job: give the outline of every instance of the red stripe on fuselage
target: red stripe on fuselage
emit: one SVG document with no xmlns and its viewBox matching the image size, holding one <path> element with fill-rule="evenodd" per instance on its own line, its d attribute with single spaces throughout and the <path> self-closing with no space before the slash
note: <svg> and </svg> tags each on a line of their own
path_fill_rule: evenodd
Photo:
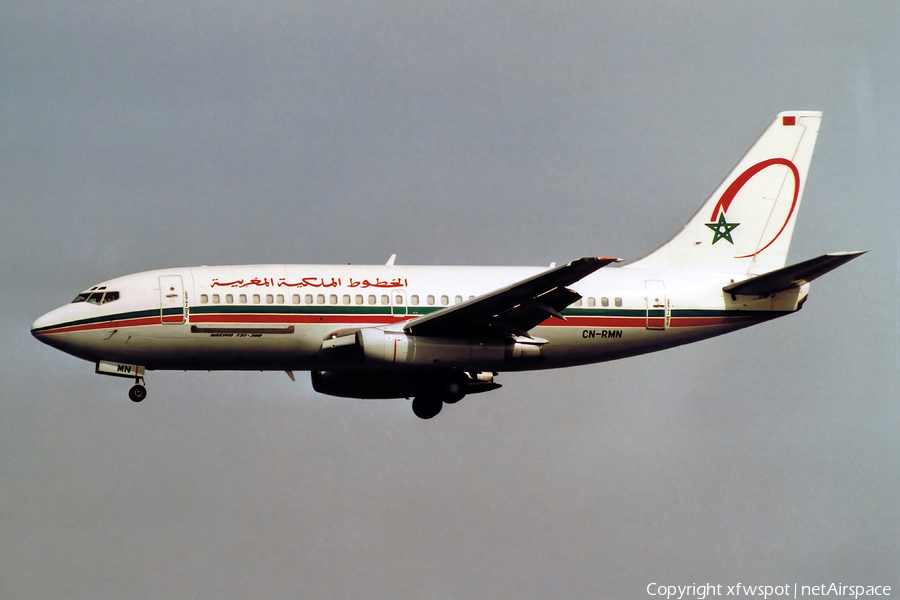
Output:
<svg viewBox="0 0 900 600">
<path fill-rule="evenodd" d="M 550 318 L 538 325 L 542 327 L 616 327 L 620 328 L 635 327 L 644 327 L 646 320 L 646 316 L 634 317 L 571 317 L 567 316 L 565 321 L 554 318 Z"/>
<path fill-rule="evenodd" d="M 717 325 L 738 323 L 759 320 L 761 316 L 742 315 L 738 316 L 716 317 L 674 317 L 670 319 L 669 328 L 713 326 Z M 773 315 L 767 315 L 763 314 L 767 319 Z"/>
<path fill-rule="evenodd" d="M 301 315 L 267 314 L 262 315 L 254 314 L 221 314 L 217 315 L 194 315 L 190 316 L 190 322 L 198 324 L 205 323 L 262 323 L 273 324 L 304 323 L 308 324 L 323 323 L 371 324 L 389 324 L 408 320 L 407 316 L 375 315 L 327 315 L 305 314 Z"/>
<path fill-rule="evenodd" d="M 408 320 L 409 316 L 377 315 L 317 315 L 313 314 L 299 315 L 271 314 L 221 314 L 217 315 L 191 315 L 188 322 L 195 324 L 231 323 L 238 324 L 343 324 L 357 326 L 379 326 Z M 645 328 L 647 321 L 646 317 L 574 317 L 567 317 L 566 322 L 551 317 L 538 326 L 543 327 L 573 327 L 626 328 Z M 34 335 L 47 335 L 98 330 L 114 328 L 141 327 L 161 325 L 163 320 L 158 316 L 133 319 L 120 319 L 80 325 L 68 326 L 62 324 L 57 328 L 38 332 Z M 730 316 L 700 317 L 671 317 L 669 328 L 713 326 L 769 318 L 773 316 L 765 312 L 757 314 L 745 314 Z M 656 316 L 650 319 L 661 319 Z"/>
<path fill-rule="evenodd" d="M 562 321 L 552 318 L 543 322 L 538 326 L 545 327 L 591 327 L 614 328 L 645 328 L 647 323 L 647 316 L 639 317 L 567 317 L 566 321 Z M 768 318 L 772 316 L 762 312 L 760 315 L 746 315 L 703 317 L 670 317 L 670 327 L 690 327 L 709 326 L 741 322 L 749 320 L 756 320 L 762 317 Z M 662 324 L 664 321 L 663 317 L 650 317 L 651 324 Z"/>
</svg>

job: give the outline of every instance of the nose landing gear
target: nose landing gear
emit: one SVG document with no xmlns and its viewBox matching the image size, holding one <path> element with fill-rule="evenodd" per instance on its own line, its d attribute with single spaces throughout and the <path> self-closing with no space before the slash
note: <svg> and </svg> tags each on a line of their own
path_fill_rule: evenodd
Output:
<svg viewBox="0 0 900 600">
<path fill-rule="evenodd" d="M 128 396 L 133 402 L 138 403 L 145 399 L 147 395 L 146 387 L 140 383 L 136 383 L 129 391 Z"/>
<path fill-rule="evenodd" d="M 129 397 L 133 402 L 138 403 L 145 399 L 147 395 L 147 391 L 144 383 L 143 377 L 139 376 L 135 376 L 135 384 L 129 391 Z"/>
<path fill-rule="evenodd" d="M 145 399 L 147 395 L 144 379 L 145 367 L 138 365 L 117 363 L 108 361 L 100 361 L 96 364 L 95 373 L 100 374 L 130 378 L 134 379 L 135 384 L 130 390 L 128 395 L 133 402 L 138 403 Z"/>
</svg>

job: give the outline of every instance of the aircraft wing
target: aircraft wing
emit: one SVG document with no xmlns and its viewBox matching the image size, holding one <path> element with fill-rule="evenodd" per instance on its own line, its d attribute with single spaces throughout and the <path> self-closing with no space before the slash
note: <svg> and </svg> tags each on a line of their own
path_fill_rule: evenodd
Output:
<svg viewBox="0 0 900 600">
<path fill-rule="evenodd" d="M 808 283 L 866 252 L 864 251 L 854 251 L 827 254 L 763 274 L 758 276 L 722 287 L 725 292 L 733 294 L 765 296 Z"/>
<path fill-rule="evenodd" d="M 566 287 L 605 266 L 622 259 L 599 257 L 585 257 L 573 261 L 565 265 L 550 269 L 532 277 L 440 311 L 411 321 L 404 329 L 409 334 L 444 337 L 474 337 L 496 335 L 517 335 L 530 337 L 527 332 L 549 317 L 563 318 L 560 311 L 579 299 L 580 295 Z"/>
</svg>

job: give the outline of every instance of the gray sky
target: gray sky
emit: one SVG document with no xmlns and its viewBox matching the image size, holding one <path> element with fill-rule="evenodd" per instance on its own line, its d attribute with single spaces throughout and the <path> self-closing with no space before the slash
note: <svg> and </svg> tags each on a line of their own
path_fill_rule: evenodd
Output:
<svg viewBox="0 0 900 600">
<path fill-rule="evenodd" d="M 896 194 L 900 186 L 900 6 L 891 2 L 700 3 L 136 2 L 36 2 L 0 3 L 0 282 L 5 300 L 0 316 L 0 592 L 3 598 L 349 598 L 641 598 L 648 583 L 852 583 L 900 587 L 900 321 L 900 234 Z M 803 312 L 699 344 L 617 362 L 552 372 L 503 375 L 502 390 L 466 399 L 427 423 L 413 417 L 407 401 L 355 401 L 316 395 L 305 373 L 294 384 L 282 373 L 150 373 L 145 403 L 127 401 L 128 381 L 95 376 L 91 365 L 38 343 L 29 336 L 30 322 L 96 282 L 132 272 L 170 266 L 264 262 L 383 263 L 392 252 L 405 264 L 547 264 L 587 255 L 642 256 L 680 229 L 779 110 L 826 112 L 790 253 L 792 263 L 830 251 L 869 249 L 870 253 L 816 282 Z"/>
</svg>

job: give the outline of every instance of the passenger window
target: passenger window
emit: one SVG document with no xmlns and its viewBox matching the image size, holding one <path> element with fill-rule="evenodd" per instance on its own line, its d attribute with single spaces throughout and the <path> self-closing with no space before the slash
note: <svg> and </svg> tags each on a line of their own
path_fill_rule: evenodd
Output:
<svg viewBox="0 0 900 600">
<path fill-rule="evenodd" d="M 254 294 L 252 298 L 254 304 L 259 304 L 260 302 L 260 295 L 258 294 Z"/>
<path fill-rule="evenodd" d="M 220 296 L 217 294 L 213 294 L 212 296 L 212 300 L 214 304 L 216 304 L 220 303 Z"/>
<path fill-rule="evenodd" d="M 475 298 L 475 296 L 474 295 L 470 295 L 468 299 L 471 300 Z"/>
<path fill-rule="evenodd" d="M 348 305 L 351 304 L 351 299 L 350 295 L 343 295 L 342 302 L 344 305 Z"/>
<path fill-rule="evenodd" d="M 300 303 L 300 296 L 301 295 L 295 294 L 293 295 L 292 296 L 292 304 L 297 305 L 301 304 Z M 310 299 L 311 301 L 311 296 Z"/>
<path fill-rule="evenodd" d="M 355 298 L 355 304 L 357 305 L 361 305 L 365 302 L 362 301 L 364 300 L 362 295 L 356 295 Z"/>
<path fill-rule="evenodd" d="M 109 302 L 112 302 L 119 299 L 119 292 L 115 291 L 109 291 L 105 293 L 102 303 L 105 304 Z"/>
<path fill-rule="evenodd" d="M 404 304 L 404 300 L 402 295 L 396 295 L 395 298 L 395 305 L 402 305 Z"/>
<path fill-rule="evenodd" d="M 277 304 L 284 304 L 284 296 L 280 294 L 278 296 L 277 294 L 276 300 Z"/>
<path fill-rule="evenodd" d="M 273 304 L 274 302 L 274 298 L 272 294 L 267 294 L 266 297 L 266 303 L 269 304 Z"/>
<path fill-rule="evenodd" d="M 375 305 L 376 303 L 376 296 L 374 295 L 369 295 L 368 298 L 368 304 L 371 305 Z"/>
<path fill-rule="evenodd" d="M 616 297 L 615 300 L 615 306 L 618 307 L 622 307 L 623 303 L 622 302 L 622 298 L 618 297 Z"/>
<path fill-rule="evenodd" d="M 309 294 L 306 294 L 305 297 L 305 304 L 311 305 L 312 303 L 313 305 L 313 295 Z"/>
<path fill-rule="evenodd" d="M 456 295 L 454 299 L 454 303 L 457 304 L 463 303 L 462 302 L 462 296 L 458 295 Z"/>
<path fill-rule="evenodd" d="M 203 304 L 207 304 L 209 299 L 207 294 L 201 294 L 200 298 L 200 302 Z"/>
<path fill-rule="evenodd" d="M 323 294 L 319 294 L 316 296 L 316 300 L 317 304 L 321 304 L 320 305 L 325 303 L 325 297 Z"/>
<path fill-rule="evenodd" d="M 419 299 L 418 295 L 414 295 L 410 296 L 410 304 L 414 306 L 418 305 L 419 301 Z"/>
<path fill-rule="evenodd" d="M 435 301 L 435 299 L 433 295 L 428 295 L 427 298 L 427 304 L 430 305 L 434 305 Z"/>
<path fill-rule="evenodd" d="M 384 305 L 388 305 L 390 304 L 390 300 L 388 295 L 382 295 L 381 298 L 381 304 Z"/>
<path fill-rule="evenodd" d="M 239 297 L 239 303 L 244 304 L 248 303 L 247 302 L 247 296 L 244 294 L 240 294 Z"/>
<path fill-rule="evenodd" d="M 595 298 L 591 297 L 590 296 L 587 300 L 587 306 L 590 307 L 594 307 L 596 306 L 596 302 Z"/>
<path fill-rule="evenodd" d="M 338 303 L 337 295 L 333 294 L 332 294 L 330 295 L 329 296 L 329 304 L 334 305 Z"/>
<path fill-rule="evenodd" d="M 609 301 L 607 297 L 602 297 L 601 300 L 601 305 L 604 307 L 608 307 L 609 305 Z"/>
<path fill-rule="evenodd" d="M 233 295 L 231 294 L 227 294 L 226 297 L 226 303 L 231 304 L 233 304 L 234 300 Z"/>
<path fill-rule="evenodd" d="M 579 299 L 571 306 L 576 307 L 581 307 L 582 305 L 582 299 Z"/>
<path fill-rule="evenodd" d="M 445 306 L 449 304 L 449 299 L 447 295 L 442 295 L 441 298 L 441 304 Z"/>
</svg>

